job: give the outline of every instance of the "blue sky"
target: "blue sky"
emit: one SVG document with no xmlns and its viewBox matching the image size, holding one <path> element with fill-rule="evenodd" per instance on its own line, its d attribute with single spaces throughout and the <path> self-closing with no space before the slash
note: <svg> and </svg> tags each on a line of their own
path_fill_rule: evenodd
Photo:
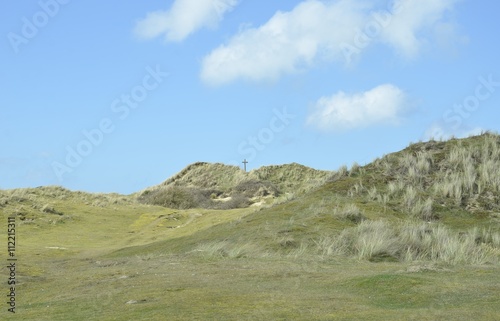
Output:
<svg viewBox="0 0 500 321">
<path fill-rule="evenodd" d="M 333 170 L 357 162 L 364 165 L 379 156 L 405 148 L 409 143 L 434 137 L 465 136 L 485 130 L 500 131 L 500 46 L 498 40 L 500 2 L 463 0 L 323 1 L 178 0 L 172 1 L 78 1 L 64 0 L 10 1 L 0 3 L 0 61 L 2 98 L 0 102 L 0 189 L 60 185 L 74 190 L 131 193 L 161 182 L 191 163 L 201 161 L 237 164 L 247 158 L 249 170 L 265 165 L 296 162 L 319 169 Z"/>
</svg>

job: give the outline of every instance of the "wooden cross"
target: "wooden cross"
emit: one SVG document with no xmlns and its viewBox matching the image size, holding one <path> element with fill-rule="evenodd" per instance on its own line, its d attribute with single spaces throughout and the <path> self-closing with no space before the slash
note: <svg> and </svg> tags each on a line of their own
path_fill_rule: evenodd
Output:
<svg viewBox="0 0 500 321">
<path fill-rule="evenodd" d="M 246 173 L 247 169 L 246 171 L 246 165 L 248 162 L 245 158 L 244 161 L 242 162 L 244 165 L 244 169 Z"/>
</svg>

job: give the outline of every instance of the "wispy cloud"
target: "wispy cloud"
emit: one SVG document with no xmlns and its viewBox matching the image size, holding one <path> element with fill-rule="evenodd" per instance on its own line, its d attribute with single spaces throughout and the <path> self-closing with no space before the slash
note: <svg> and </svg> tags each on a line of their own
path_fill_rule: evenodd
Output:
<svg viewBox="0 0 500 321">
<path fill-rule="evenodd" d="M 269 20 L 259 27 L 242 30 L 225 44 L 215 49 L 204 58 L 201 73 L 201 80 L 212 85 L 221 85 L 239 79 L 258 80 L 272 80 L 286 74 L 309 68 L 317 61 L 345 61 L 345 44 L 355 44 L 360 50 L 373 43 L 383 43 L 392 47 L 406 57 L 414 58 L 427 40 L 427 31 L 432 30 L 438 24 L 445 20 L 444 16 L 447 10 L 452 9 L 457 0 L 396 0 L 393 7 L 384 7 L 376 6 L 383 1 L 368 2 L 359 0 L 324 1 L 314 0 L 305 0 L 289 12 L 278 12 Z M 364 42 L 360 45 L 360 39 L 369 37 Z"/>
<path fill-rule="evenodd" d="M 455 26 L 445 20 L 445 14 L 453 9 L 460 0 L 396 0 L 395 6 L 399 10 L 392 18 L 389 26 L 381 32 L 381 40 L 395 48 L 397 52 L 406 57 L 411 58 L 415 58 L 420 52 L 421 48 L 431 44 L 431 38 L 439 38 L 438 41 L 443 41 L 440 38 L 445 28 L 448 37 L 456 37 L 459 42 L 459 38 L 455 33 Z"/>
<path fill-rule="evenodd" d="M 142 39 L 151 39 L 163 35 L 167 41 L 175 42 L 183 40 L 193 33 L 202 28 L 206 27 L 211 28 L 216 27 L 226 13 L 232 10 L 238 4 L 238 0 L 176 0 L 170 9 L 165 11 L 162 10 L 149 13 L 145 18 L 137 22 L 134 31 L 135 35 Z"/>
<path fill-rule="evenodd" d="M 343 130 L 379 124 L 396 124 L 400 122 L 401 116 L 407 109 L 408 105 L 406 96 L 404 92 L 396 86 L 389 84 L 384 84 L 366 92 L 350 94 L 341 91 L 331 96 L 320 98 L 314 105 L 307 119 L 307 124 L 323 131 L 330 131 Z"/>
</svg>

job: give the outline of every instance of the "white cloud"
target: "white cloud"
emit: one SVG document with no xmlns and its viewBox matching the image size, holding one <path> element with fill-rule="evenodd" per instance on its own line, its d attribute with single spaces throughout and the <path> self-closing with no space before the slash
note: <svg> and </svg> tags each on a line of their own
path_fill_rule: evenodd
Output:
<svg viewBox="0 0 500 321">
<path fill-rule="evenodd" d="M 446 24 L 448 28 L 447 32 L 449 36 L 454 35 L 454 25 L 445 22 L 445 14 L 453 9 L 456 4 L 459 0 L 396 0 L 394 5 L 397 9 L 397 13 L 393 15 L 389 25 L 381 33 L 381 37 L 382 41 L 388 43 L 400 53 L 406 57 L 413 58 L 419 54 L 420 49 L 431 41 L 425 36 L 429 30 L 432 34 L 442 32 L 442 27 Z"/>
<path fill-rule="evenodd" d="M 166 11 L 157 11 L 149 13 L 145 18 L 137 22 L 134 32 L 139 38 L 146 39 L 151 39 L 163 35 L 167 41 L 181 41 L 194 32 L 204 27 L 215 27 L 222 20 L 223 16 L 237 5 L 238 0 L 176 0 L 170 9 Z"/>
<path fill-rule="evenodd" d="M 353 39 L 356 30 L 352 27 L 361 25 L 364 18 L 358 5 L 351 1 L 340 1 L 329 4 L 314 0 L 302 2 L 290 12 L 278 12 L 266 23 L 258 28 L 244 30 L 232 38 L 227 45 L 222 45 L 204 58 L 201 77 L 205 82 L 216 85 L 223 84 L 239 78 L 254 80 L 270 80 L 278 78 L 283 73 L 290 73 L 311 65 L 318 56 L 323 53 L 337 58 L 341 53 L 336 44 Z"/>
<path fill-rule="evenodd" d="M 465 138 L 479 135 L 486 131 L 485 129 L 480 127 L 470 128 L 465 128 L 453 129 L 445 124 L 434 123 L 425 131 L 424 136 L 424 140 L 432 140 L 430 139 L 439 140 L 447 140 L 453 137 L 458 138 Z"/>
<path fill-rule="evenodd" d="M 259 27 L 242 30 L 226 43 L 215 49 L 203 59 L 201 79 L 208 84 L 221 85 L 238 79 L 257 80 L 274 80 L 285 74 L 292 73 L 312 66 L 315 62 L 323 60 L 333 60 L 349 62 L 352 54 L 345 48 L 351 48 L 353 52 L 359 53 L 369 45 L 377 42 L 389 45 L 406 57 L 414 58 L 426 41 L 424 32 L 432 29 L 436 24 L 445 20 L 444 15 L 458 0 L 396 0 L 395 5 L 387 7 L 387 1 L 340 0 L 336 1 L 304 0 L 289 12 L 278 12 L 269 20 Z"/>
<path fill-rule="evenodd" d="M 400 122 L 401 114 L 405 112 L 407 107 L 407 101 L 405 93 L 396 86 L 389 84 L 384 84 L 365 92 L 353 94 L 347 94 L 341 91 L 329 97 L 323 97 L 318 100 L 313 107 L 307 119 L 307 124 L 318 128 L 323 131 L 352 129 L 355 128 L 379 124 L 396 124 Z"/>
</svg>

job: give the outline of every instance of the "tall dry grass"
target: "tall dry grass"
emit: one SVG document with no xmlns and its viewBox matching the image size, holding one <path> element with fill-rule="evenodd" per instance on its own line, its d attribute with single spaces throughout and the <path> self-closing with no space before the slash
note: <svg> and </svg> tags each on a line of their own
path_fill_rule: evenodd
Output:
<svg viewBox="0 0 500 321">
<path fill-rule="evenodd" d="M 398 225 L 392 225 L 384 221 L 363 221 L 358 226 L 343 230 L 339 235 L 322 237 L 315 243 L 318 252 L 324 256 L 343 256 L 354 257 L 361 260 L 377 261 L 386 260 L 406 262 L 417 261 L 426 261 L 441 262 L 451 264 L 477 264 L 498 263 L 500 256 L 500 233 L 484 230 L 472 229 L 464 233 L 454 232 L 443 225 L 409 222 Z"/>
</svg>

